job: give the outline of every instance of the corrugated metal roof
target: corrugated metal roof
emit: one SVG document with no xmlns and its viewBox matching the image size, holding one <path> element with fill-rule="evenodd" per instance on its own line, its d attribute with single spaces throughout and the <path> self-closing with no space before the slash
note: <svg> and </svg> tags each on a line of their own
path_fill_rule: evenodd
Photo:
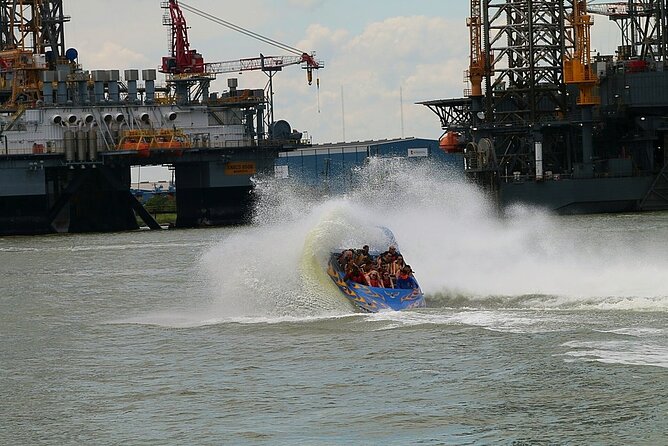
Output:
<svg viewBox="0 0 668 446">
<path fill-rule="evenodd" d="M 413 141 L 417 139 L 413 137 L 409 137 L 407 138 L 396 138 L 392 139 L 372 140 L 357 141 L 343 142 L 329 143 L 313 145 L 312 148 L 316 148 L 343 147 L 368 147 L 372 146 L 402 142 Z"/>
<path fill-rule="evenodd" d="M 407 138 L 401 138 L 374 140 L 339 142 L 320 144 L 316 144 L 309 147 L 279 154 L 280 157 L 308 155 L 330 151 L 335 151 L 338 153 L 351 153 L 365 151 L 372 147 L 403 143 L 408 143 L 416 141 L 423 141 L 434 142 L 434 140 L 421 138 L 409 137 Z"/>
</svg>

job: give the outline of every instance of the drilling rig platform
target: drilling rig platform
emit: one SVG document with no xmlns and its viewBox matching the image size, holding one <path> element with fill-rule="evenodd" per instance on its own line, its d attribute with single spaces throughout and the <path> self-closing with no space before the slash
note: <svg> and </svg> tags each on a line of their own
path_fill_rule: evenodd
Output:
<svg viewBox="0 0 668 446">
<path fill-rule="evenodd" d="M 236 73 L 246 70 L 261 70 L 270 77 L 288 65 L 299 65 L 307 71 L 309 84 L 313 71 L 323 66 L 308 53 L 283 45 L 293 55 L 255 58 L 205 64 L 204 57 L 190 46 L 183 8 L 215 22 L 216 18 L 176 0 L 162 1 L 163 21 L 170 33 L 170 54 L 162 59 L 160 69 L 126 70 L 104 70 L 84 71 L 79 64 L 77 49 L 65 47 L 65 25 L 70 19 L 63 11 L 63 0 L 0 0 L 0 212 L 0 235 L 137 230 L 139 218 L 152 229 L 161 228 L 130 191 L 131 166 L 168 166 L 173 169 L 176 183 L 177 228 L 245 223 L 250 217 L 253 203 L 252 176 L 273 170 L 278 153 L 310 144 L 284 120 L 273 121 L 273 90 L 238 88 L 237 78 L 227 78 L 228 90 L 221 94 L 209 91 L 217 74 Z M 157 84 L 158 70 L 165 75 L 164 87 Z"/>
<path fill-rule="evenodd" d="M 665 0 L 632 0 L 609 3 L 580 0 L 471 0 L 471 15 L 467 22 L 470 34 L 470 59 L 466 77 L 468 84 L 464 97 L 422 102 L 439 116 L 444 133 L 440 145 L 446 151 L 463 152 L 466 176 L 489 190 L 502 207 L 519 203 L 537 205 L 564 214 L 668 210 L 668 160 L 665 149 L 668 142 L 668 20 Z M 619 44 L 614 54 L 592 53 L 591 38 L 594 14 L 612 20 L 619 29 Z"/>
</svg>

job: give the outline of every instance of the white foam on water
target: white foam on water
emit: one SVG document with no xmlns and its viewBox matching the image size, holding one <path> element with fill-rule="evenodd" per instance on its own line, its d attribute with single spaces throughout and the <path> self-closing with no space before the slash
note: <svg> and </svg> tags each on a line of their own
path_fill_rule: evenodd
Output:
<svg viewBox="0 0 668 446">
<path fill-rule="evenodd" d="M 646 336 L 654 337 L 665 336 L 668 332 L 668 328 L 658 329 L 659 328 L 637 327 L 622 327 L 622 328 L 607 330 L 599 330 L 600 332 L 605 333 L 610 333 L 623 335 L 637 337 L 648 337 Z"/>
<path fill-rule="evenodd" d="M 563 344 L 563 346 L 574 349 L 564 353 L 568 360 L 573 361 L 599 362 L 609 364 L 616 364 L 646 366 L 652 366 L 664 368 L 668 368 L 668 346 L 662 345 L 651 340 L 639 341 L 614 340 L 616 341 L 574 341 Z"/>
<path fill-rule="evenodd" d="M 205 312 L 189 312 L 181 314 L 176 314 L 172 311 L 167 311 L 160 313 L 154 313 L 137 317 L 109 321 L 108 324 L 120 325 L 125 324 L 150 325 L 180 329 L 196 328 L 226 324 L 253 325 L 272 325 L 288 323 L 297 324 L 307 324 L 346 318 L 362 318 L 366 315 L 360 313 L 352 314 L 343 314 L 338 316 L 260 316 L 212 317 Z"/>
<path fill-rule="evenodd" d="M 549 312 L 542 314 L 524 311 L 513 311 L 455 310 L 441 309 L 437 311 L 381 312 L 368 316 L 368 322 L 379 324 L 378 331 L 398 329 L 419 326 L 441 325 L 460 327 L 474 327 L 496 332 L 520 334 L 556 332 L 570 331 L 575 323 L 569 315 L 556 312 Z"/>
<path fill-rule="evenodd" d="M 659 280 L 668 269 L 668 258 L 664 247 L 649 243 L 641 247 L 616 233 L 583 229 L 576 220 L 553 216 L 537 209 L 517 207 L 503 217 L 478 189 L 462 180 L 460 176 L 439 166 L 411 163 L 404 160 L 371 159 L 368 164 L 358 170 L 355 190 L 342 197 L 315 197 L 309 189 L 281 180 L 265 179 L 258 182 L 259 202 L 253 225 L 236 229 L 204 254 L 201 262 L 210 295 L 209 318 L 309 316 L 337 316 L 355 311 L 326 276 L 324 269 L 330 250 L 367 245 L 384 250 L 376 236 L 378 225 L 392 230 L 407 261 L 411 264 L 431 306 L 468 308 L 577 309 L 668 311 L 668 281 Z"/>
</svg>

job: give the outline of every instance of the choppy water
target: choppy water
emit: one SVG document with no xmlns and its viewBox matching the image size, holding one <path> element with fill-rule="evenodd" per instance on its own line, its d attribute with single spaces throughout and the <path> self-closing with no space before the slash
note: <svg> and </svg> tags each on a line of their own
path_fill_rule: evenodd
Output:
<svg viewBox="0 0 668 446">
<path fill-rule="evenodd" d="M 253 444 L 292 445 L 369 444 L 668 445 L 668 213 L 558 218 L 523 208 L 502 219 L 495 216 L 472 189 L 427 168 L 406 178 L 375 164 L 365 169 L 360 190 L 344 198 L 308 199 L 304 191 L 269 183 L 260 185 L 269 198 L 259 206 L 256 225 L 242 228 L 0 239 L 0 444 Z M 369 240 L 376 224 L 391 227 L 427 295 L 428 309 L 401 313 L 355 314 L 320 270 L 329 248 L 360 245 Z"/>
</svg>

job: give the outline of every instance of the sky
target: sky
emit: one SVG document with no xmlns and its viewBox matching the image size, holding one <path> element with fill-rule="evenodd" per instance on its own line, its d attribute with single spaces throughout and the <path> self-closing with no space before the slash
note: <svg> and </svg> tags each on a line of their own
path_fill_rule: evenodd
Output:
<svg viewBox="0 0 668 446">
<path fill-rule="evenodd" d="M 469 56 L 466 18 L 469 14 L 469 2 L 465 0 L 254 0 L 235 1 L 215 0 L 189 0 L 185 3 L 225 20 L 309 53 L 315 51 L 326 66 L 314 75 L 320 79 L 320 88 L 307 84 L 306 73 L 297 66 L 289 67 L 274 77 L 275 119 L 285 119 L 297 130 L 308 133 L 315 143 L 407 137 L 411 136 L 438 139 L 442 133 L 438 117 L 422 105 L 414 105 L 419 101 L 462 96 L 465 88 L 464 75 Z M 168 54 L 168 28 L 162 24 L 161 0 L 68 0 L 64 2 L 65 14 L 72 17 L 65 30 L 66 46 L 78 48 L 80 62 L 86 70 L 102 69 L 157 68 L 163 56 Z M 184 11 L 188 25 L 191 48 L 202 53 L 207 63 L 268 55 L 288 55 L 283 51 Z M 263 89 L 267 79 L 262 72 L 246 72 L 229 76 L 239 78 L 239 88 Z M 607 26 L 600 34 L 593 33 L 594 45 L 608 45 L 616 39 L 616 32 Z M 211 90 L 224 91 L 227 87 L 227 75 L 219 75 Z"/>
</svg>

